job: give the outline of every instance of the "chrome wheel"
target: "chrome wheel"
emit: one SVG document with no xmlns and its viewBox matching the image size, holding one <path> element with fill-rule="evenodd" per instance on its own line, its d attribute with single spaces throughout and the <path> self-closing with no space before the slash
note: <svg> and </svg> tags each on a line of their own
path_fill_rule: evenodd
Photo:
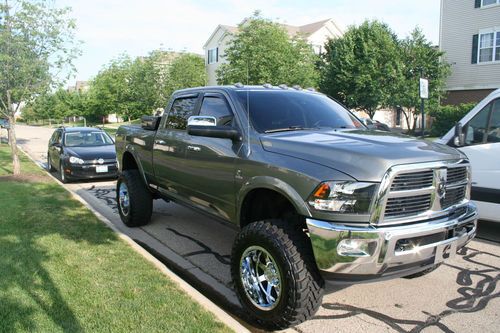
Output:
<svg viewBox="0 0 500 333">
<path fill-rule="evenodd" d="M 251 246 L 244 251 L 240 261 L 240 276 L 245 293 L 248 298 L 255 306 L 261 310 L 269 311 L 276 307 L 280 299 L 282 287 L 282 279 L 280 271 L 273 257 L 264 249 L 258 246 Z"/>
<path fill-rule="evenodd" d="M 130 206 L 129 193 L 128 188 L 126 184 L 122 182 L 119 187 L 119 206 L 121 211 L 124 216 L 128 215 L 130 211 Z"/>
<path fill-rule="evenodd" d="M 63 164 L 61 162 L 60 167 L 60 177 L 62 182 L 65 182 L 66 179 L 65 176 Z"/>
</svg>

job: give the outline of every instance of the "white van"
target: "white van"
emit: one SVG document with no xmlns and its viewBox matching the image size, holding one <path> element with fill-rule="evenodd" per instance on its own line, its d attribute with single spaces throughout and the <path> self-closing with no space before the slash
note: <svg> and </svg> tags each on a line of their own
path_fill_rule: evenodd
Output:
<svg viewBox="0 0 500 333">
<path fill-rule="evenodd" d="M 479 218 L 485 220 L 500 222 L 500 88 L 490 94 L 480 102 L 465 116 L 460 121 L 455 128 L 450 130 L 447 134 L 436 141 L 457 148 L 467 155 L 471 162 L 472 176 L 472 187 L 471 198 L 478 206 Z"/>
</svg>

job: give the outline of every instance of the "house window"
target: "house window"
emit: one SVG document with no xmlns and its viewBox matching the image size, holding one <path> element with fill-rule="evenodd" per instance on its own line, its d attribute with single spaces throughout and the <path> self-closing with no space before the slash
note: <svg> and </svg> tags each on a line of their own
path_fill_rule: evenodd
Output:
<svg viewBox="0 0 500 333">
<path fill-rule="evenodd" d="M 495 32 L 491 32 L 485 33 L 479 35 L 478 60 L 479 63 L 485 62 L 500 61 L 500 31 Z"/>
<path fill-rule="evenodd" d="M 210 64 L 218 62 L 218 48 L 212 48 L 214 49 L 209 49 L 208 52 L 207 59 L 207 63 Z"/>
<path fill-rule="evenodd" d="M 492 5 L 499 4 L 500 2 L 500 0 L 482 0 L 481 5 L 481 7 Z"/>
</svg>

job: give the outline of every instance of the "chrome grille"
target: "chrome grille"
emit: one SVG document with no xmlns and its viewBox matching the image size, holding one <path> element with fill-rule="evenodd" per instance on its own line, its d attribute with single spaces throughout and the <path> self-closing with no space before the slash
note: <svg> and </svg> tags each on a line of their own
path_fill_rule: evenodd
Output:
<svg viewBox="0 0 500 333">
<path fill-rule="evenodd" d="M 416 222 L 446 216 L 458 209 L 470 198 L 470 172 L 468 160 L 454 160 L 450 161 L 433 162 L 410 165 L 401 165 L 393 167 L 385 174 L 379 189 L 379 194 L 375 200 L 373 212 L 371 218 L 371 223 L 375 224 L 386 225 Z"/>
<path fill-rule="evenodd" d="M 385 211 L 385 217 L 391 217 L 396 216 L 400 217 L 413 215 L 424 212 L 430 209 L 431 205 L 431 194 L 425 194 L 412 197 L 404 197 L 388 198 Z"/>
<path fill-rule="evenodd" d="M 465 167 L 456 167 L 454 168 L 448 168 L 447 173 L 447 184 L 458 183 L 463 182 L 467 180 L 467 168 Z"/>
<path fill-rule="evenodd" d="M 465 186 L 461 186 L 461 187 L 450 189 L 447 190 L 445 195 L 441 200 L 441 206 L 444 210 L 445 209 L 453 205 L 460 203 L 465 197 L 465 193 L 466 191 Z"/>
<path fill-rule="evenodd" d="M 433 176 L 434 178 L 433 170 L 426 170 L 424 171 L 401 174 L 395 177 L 391 185 L 391 191 L 396 191 L 416 189 L 428 187 L 432 186 L 433 182 Z"/>
</svg>

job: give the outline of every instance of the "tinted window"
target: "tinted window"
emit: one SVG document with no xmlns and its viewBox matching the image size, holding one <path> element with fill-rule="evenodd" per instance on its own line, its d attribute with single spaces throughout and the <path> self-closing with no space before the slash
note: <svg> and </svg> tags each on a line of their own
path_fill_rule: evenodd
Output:
<svg viewBox="0 0 500 333">
<path fill-rule="evenodd" d="M 351 128 L 364 127 L 361 123 L 345 109 L 337 103 L 324 95 L 286 90 L 269 90 L 267 91 L 241 91 L 237 92 L 241 105 L 246 109 L 248 104 L 250 111 L 250 119 L 254 127 L 257 131 L 262 133 L 268 131 L 298 127 L 303 128 Z"/>
<path fill-rule="evenodd" d="M 214 116 L 217 120 L 217 125 L 222 126 L 230 126 L 232 122 L 233 115 L 226 101 L 223 97 L 208 96 L 204 98 L 201 107 L 199 115 L 204 116 Z"/>
<path fill-rule="evenodd" d="M 490 123 L 487 134 L 487 142 L 491 142 L 492 143 L 496 142 L 500 142 L 500 100 L 496 100 L 492 108 L 491 113 L 491 118 Z"/>
<path fill-rule="evenodd" d="M 189 117 L 193 115 L 193 112 L 196 106 L 197 97 L 191 97 L 189 98 L 179 98 L 174 101 L 167 118 L 167 127 L 171 129 L 176 129 L 185 130 L 187 125 L 187 121 Z"/>
<path fill-rule="evenodd" d="M 491 108 L 491 103 L 485 107 L 470 120 L 468 124 L 466 133 L 465 142 L 468 145 L 478 144 L 484 142 L 488 121 L 489 116 L 489 112 Z"/>
<path fill-rule="evenodd" d="M 87 132 L 70 132 L 65 134 L 65 146 L 69 147 L 86 146 L 94 146 L 111 145 L 114 143 L 107 133 L 103 132 L 91 132 L 85 131 Z"/>
</svg>

